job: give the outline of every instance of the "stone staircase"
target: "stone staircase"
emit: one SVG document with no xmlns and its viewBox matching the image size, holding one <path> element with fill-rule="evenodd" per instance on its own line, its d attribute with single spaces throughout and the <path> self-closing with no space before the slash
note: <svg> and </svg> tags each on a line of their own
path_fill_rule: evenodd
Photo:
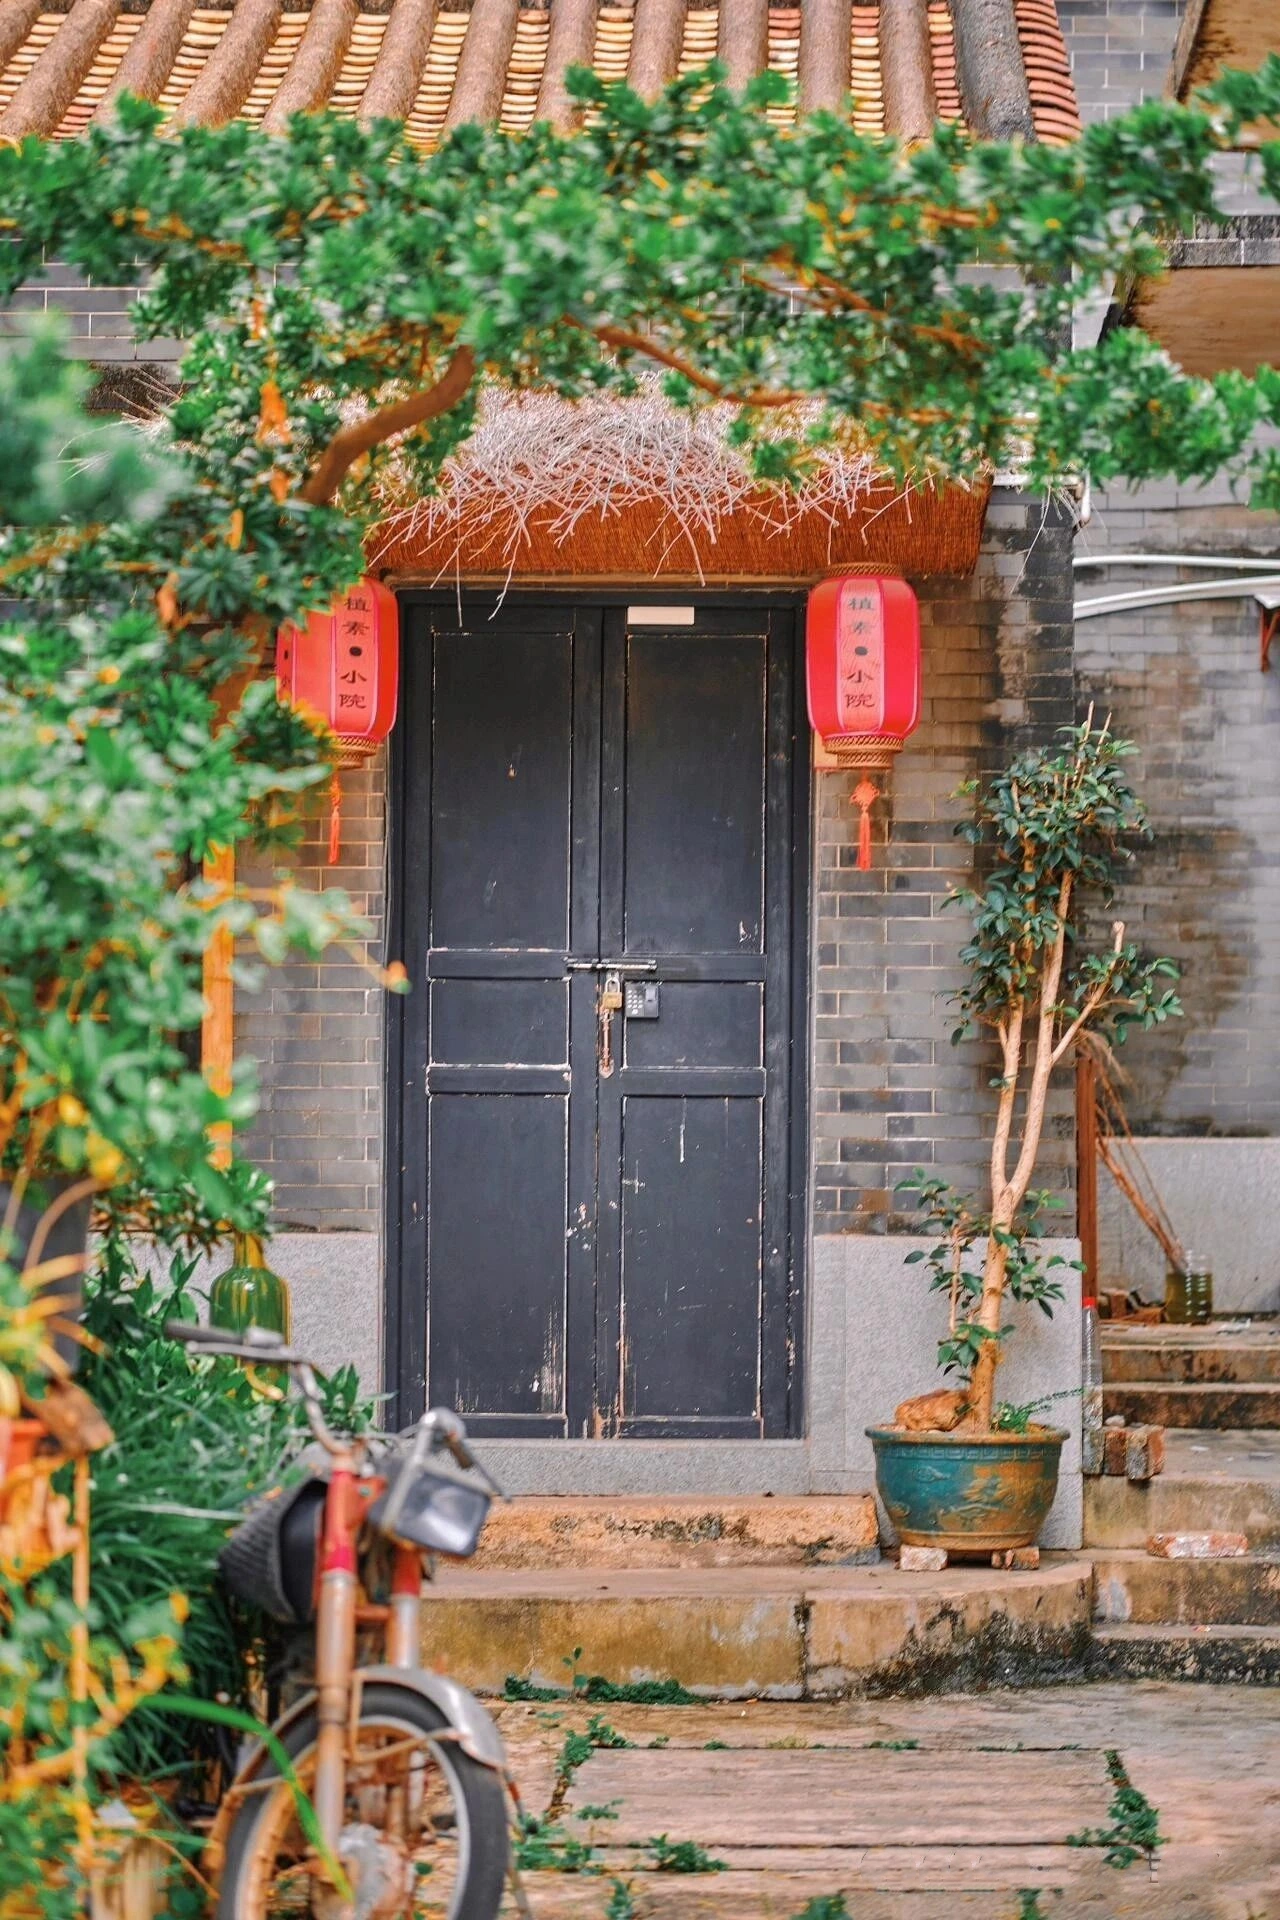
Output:
<svg viewBox="0 0 1280 1920">
<path fill-rule="evenodd" d="M 1086 1481 L 1085 1548 L 1094 1562 L 1094 1669 L 1100 1676 L 1280 1681 L 1280 1328 L 1264 1322 L 1103 1329 L 1106 1414 L 1167 1427 L 1165 1472 L 1144 1486 L 1108 1477 Z M 1209 1533 L 1244 1535 L 1250 1551 L 1240 1557 L 1200 1560 L 1163 1559 L 1145 1551 L 1152 1534 Z"/>
<path fill-rule="evenodd" d="M 443 1567 L 424 1608 L 424 1658 L 481 1691 L 563 1689 L 593 1674 L 626 1697 L 670 1680 L 706 1697 L 794 1699 L 924 1694 L 1095 1677 L 1280 1681 L 1280 1330 L 1264 1322 L 1238 1328 L 1103 1328 L 1107 1412 L 1168 1427 L 1166 1470 L 1144 1486 L 1110 1475 L 1085 1482 L 1085 1545 L 1081 1554 L 1044 1554 L 1038 1569 L 1001 1572 L 973 1563 L 930 1573 L 904 1572 L 879 1553 L 873 1496 L 528 1497 L 495 1507 L 477 1559 Z M 1231 1559 L 1165 1559 L 1145 1550 L 1150 1535 L 1211 1532 L 1245 1535 L 1249 1552 Z"/>
<path fill-rule="evenodd" d="M 1280 1328 L 1268 1321 L 1213 1323 L 1205 1326 L 1106 1327 L 1103 1331 L 1106 1415 L 1122 1414 L 1127 1424 L 1150 1424 L 1173 1428 L 1231 1430 L 1280 1428 Z"/>
<path fill-rule="evenodd" d="M 442 1569 L 424 1608 L 424 1658 L 484 1693 L 501 1692 L 509 1675 L 526 1688 L 566 1688 L 575 1673 L 630 1690 L 673 1679 L 706 1697 L 791 1699 L 922 1693 L 1052 1681 L 1082 1674 L 1090 1646 L 1091 1569 L 1080 1556 L 1046 1555 L 1039 1569 L 1011 1574 L 976 1564 L 930 1573 L 903 1572 L 878 1552 L 874 1501 L 869 1493 L 843 1496 L 653 1499 L 526 1498 L 495 1509 L 481 1553 L 471 1564 Z"/>
</svg>

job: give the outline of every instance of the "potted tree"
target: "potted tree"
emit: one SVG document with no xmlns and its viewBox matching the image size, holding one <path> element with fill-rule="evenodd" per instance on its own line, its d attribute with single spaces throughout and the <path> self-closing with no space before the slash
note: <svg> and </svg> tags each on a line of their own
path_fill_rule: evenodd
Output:
<svg viewBox="0 0 1280 1920">
<path fill-rule="evenodd" d="M 974 814 L 956 830 L 975 847 L 981 881 L 950 896 L 971 911 L 974 932 L 960 955 L 969 977 L 956 998 L 960 1016 L 953 1042 L 989 1034 L 998 1048 L 989 1191 L 979 1201 L 919 1171 L 908 1184 L 939 1238 L 933 1249 L 906 1255 L 929 1266 L 931 1288 L 950 1297 L 949 1325 L 938 1349 L 939 1364 L 962 1384 L 902 1403 L 892 1425 L 870 1429 L 881 1497 L 904 1543 L 978 1552 L 1032 1544 L 1054 1498 L 1064 1432 L 1034 1423 L 1027 1411 L 998 1404 L 996 1389 L 1009 1300 L 1052 1314 L 1064 1291 L 1055 1273 L 1064 1256 L 1043 1257 L 1036 1243 L 1056 1196 L 1033 1185 L 1055 1075 L 1091 1035 L 1121 1043 L 1133 1025 L 1150 1028 L 1180 1013 L 1173 961 L 1144 957 L 1117 919 L 1104 941 L 1089 938 L 1090 914 L 1110 907 L 1118 871 L 1134 857 L 1131 843 L 1147 834 L 1146 817 L 1125 769 L 1134 748 L 1094 722 L 1092 708 L 1083 725 L 1063 730 L 1059 743 L 1021 755 L 982 790 L 972 781 L 960 791 L 978 796 Z"/>
</svg>

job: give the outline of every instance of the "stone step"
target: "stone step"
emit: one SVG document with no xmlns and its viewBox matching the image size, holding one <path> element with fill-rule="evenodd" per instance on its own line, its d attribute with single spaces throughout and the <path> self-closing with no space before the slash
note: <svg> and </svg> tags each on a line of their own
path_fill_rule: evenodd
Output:
<svg viewBox="0 0 1280 1920">
<path fill-rule="evenodd" d="M 1192 1385 L 1145 1381 L 1110 1383 L 1104 1389 L 1105 1415 L 1121 1415 L 1126 1423 L 1221 1429 L 1280 1429 L 1280 1383 Z"/>
<path fill-rule="evenodd" d="M 1091 1661 L 1091 1676 L 1099 1680 L 1179 1680 L 1231 1684 L 1280 1685 L 1280 1631 L 1269 1627 L 1229 1625 L 1195 1626 L 1135 1624 L 1107 1624 L 1095 1628 Z"/>
<path fill-rule="evenodd" d="M 674 1497 L 525 1497 L 493 1506 L 473 1567 L 491 1570 L 618 1568 L 853 1565 L 872 1564 L 879 1559 L 875 1497 L 869 1493 L 842 1496 Z"/>
<path fill-rule="evenodd" d="M 1141 1548 L 1152 1533 L 1220 1531 L 1243 1533 L 1255 1552 L 1280 1550 L 1280 1433 L 1261 1430 L 1240 1432 L 1173 1429 L 1167 1432 L 1165 1472 L 1143 1486 L 1116 1476 L 1089 1477 L 1084 1482 L 1085 1548 Z"/>
<path fill-rule="evenodd" d="M 1280 1559 L 1253 1554 L 1229 1559 L 1199 1560 L 1166 1559 L 1135 1550 L 1095 1555 L 1094 1618 L 1103 1624 L 1234 1625 L 1280 1628 Z"/>
<path fill-rule="evenodd" d="M 1104 1375 L 1108 1385 L 1132 1382 L 1183 1385 L 1280 1383 L 1280 1330 L 1262 1321 L 1238 1328 L 1232 1323 L 1202 1327 L 1104 1328 L 1102 1334 Z"/>
<path fill-rule="evenodd" d="M 931 1574 L 901 1573 L 893 1564 L 859 1568 L 732 1567 L 728 1568 L 493 1570 L 448 1566 L 426 1595 L 423 1630 L 423 1664 L 443 1667 L 470 1688 L 500 1694 L 509 1675 L 538 1687 L 566 1688 L 573 1670 L 619 1686 L 672 1679 L 705 1698 L 830 1698 L 853 1694 L 908 1694 L 1047 1682 L 1077 1675 L 1088 1653 L 1092 1599 L 1091 1566 L 1080 1557 L 1046 1556 L 1036 1571 L 1005 1573 L 969 1566 Z"/>
</svg>

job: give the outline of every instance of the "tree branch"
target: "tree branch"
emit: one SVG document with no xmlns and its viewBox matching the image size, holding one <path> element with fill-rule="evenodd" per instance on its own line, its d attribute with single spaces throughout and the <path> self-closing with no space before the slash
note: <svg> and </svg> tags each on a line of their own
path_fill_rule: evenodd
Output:
<svg viewBox="0 0 1280 1920">
<path fill-rule="evenodd" d="M 1008 1178 L 1008 1148 L 1012 1129 L 1021 1056 L 1024 1004 L 1020 1002 L 1013 1010 L 1008 1026 L 1002 1021 L 1000 1025 L 1004 1084 L 1001 1088 L 991 1152 L 991 1182 L 993 1203 L 1006 1186 Z"/>
<path fill-rule="evenodd" d="M 568 324 L 593 335 L 602 344 L 619 350 L 641 354 L 677 372 L 693 386 L 713 398 L 731 404 L 755 408 L 778 408 L 796 405 L 813 396 L 798 390 L 755 389 L 744 393 L 732 392 L 680 355 L 639 333 L 613 325 L 592 326 L 569 315 Z"/>
<path fill-rule="evenodd" d="M 1056 1065 L 1066 1053 L 1080 1030 L 1105 999 L 1114 978 L 1125 933 L 1125 923 L 1117 920 L 1113 925 L 1113 952 L 1111 961 L 1104 976 L 1089 990 L 1079 1012 L 1054 1049 L 1051 1064 Z"/>
<path fill-rule="evenodd" d="M 1054 1012 L 1064 964 L 1067 923 L 1073 876 L 1069 871 L 1062 879 L 1057 908 L 1058 933 L 1047 963 L 1042 986 L 1035 1056 L 1028 1096 L 1021 1151 L 1005 1198 L 1012 1201 L 1008 1217 L 1000 1223 L 1008 1225 L 1025 1195 L 1038 1155 L 1049 1083 L 1054 1063 L 1053 1038 Z"/>
<path fill-rule="evenodd" d="M 352 465 L 364 454 L 393 437 L 409 431 L 452 409 L 463 398 L 476 374 L 474 350 L 464 345 L 455 350 L 445 371 L 435 385 L 389 405 L 339 430 L 321 456 L 320 462 L 301 490 L 301 499 L 311 505 L 329 504 Z"/>
</svg>

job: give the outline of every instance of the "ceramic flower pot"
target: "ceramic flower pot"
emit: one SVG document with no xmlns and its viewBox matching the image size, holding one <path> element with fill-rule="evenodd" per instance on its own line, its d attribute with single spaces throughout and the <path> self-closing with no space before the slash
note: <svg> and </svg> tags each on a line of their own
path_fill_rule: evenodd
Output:
<svg viewBox="0 0 1280 1920">
<path fill-rule="evenodd" d="M 1056 1494 L 1061 1450 L 1067 1435 L 1060 1430 L 1036 1427 L 1023 1434 L 997 1433 L 986 1436 L 870 1428 L 866 1430 L 873 1443 L 878 1491 L 899 1538 L 904 1545 L 932 1546 L 959 1553 L 984 1553 L 1034 1544 Z"/>
</svg>

